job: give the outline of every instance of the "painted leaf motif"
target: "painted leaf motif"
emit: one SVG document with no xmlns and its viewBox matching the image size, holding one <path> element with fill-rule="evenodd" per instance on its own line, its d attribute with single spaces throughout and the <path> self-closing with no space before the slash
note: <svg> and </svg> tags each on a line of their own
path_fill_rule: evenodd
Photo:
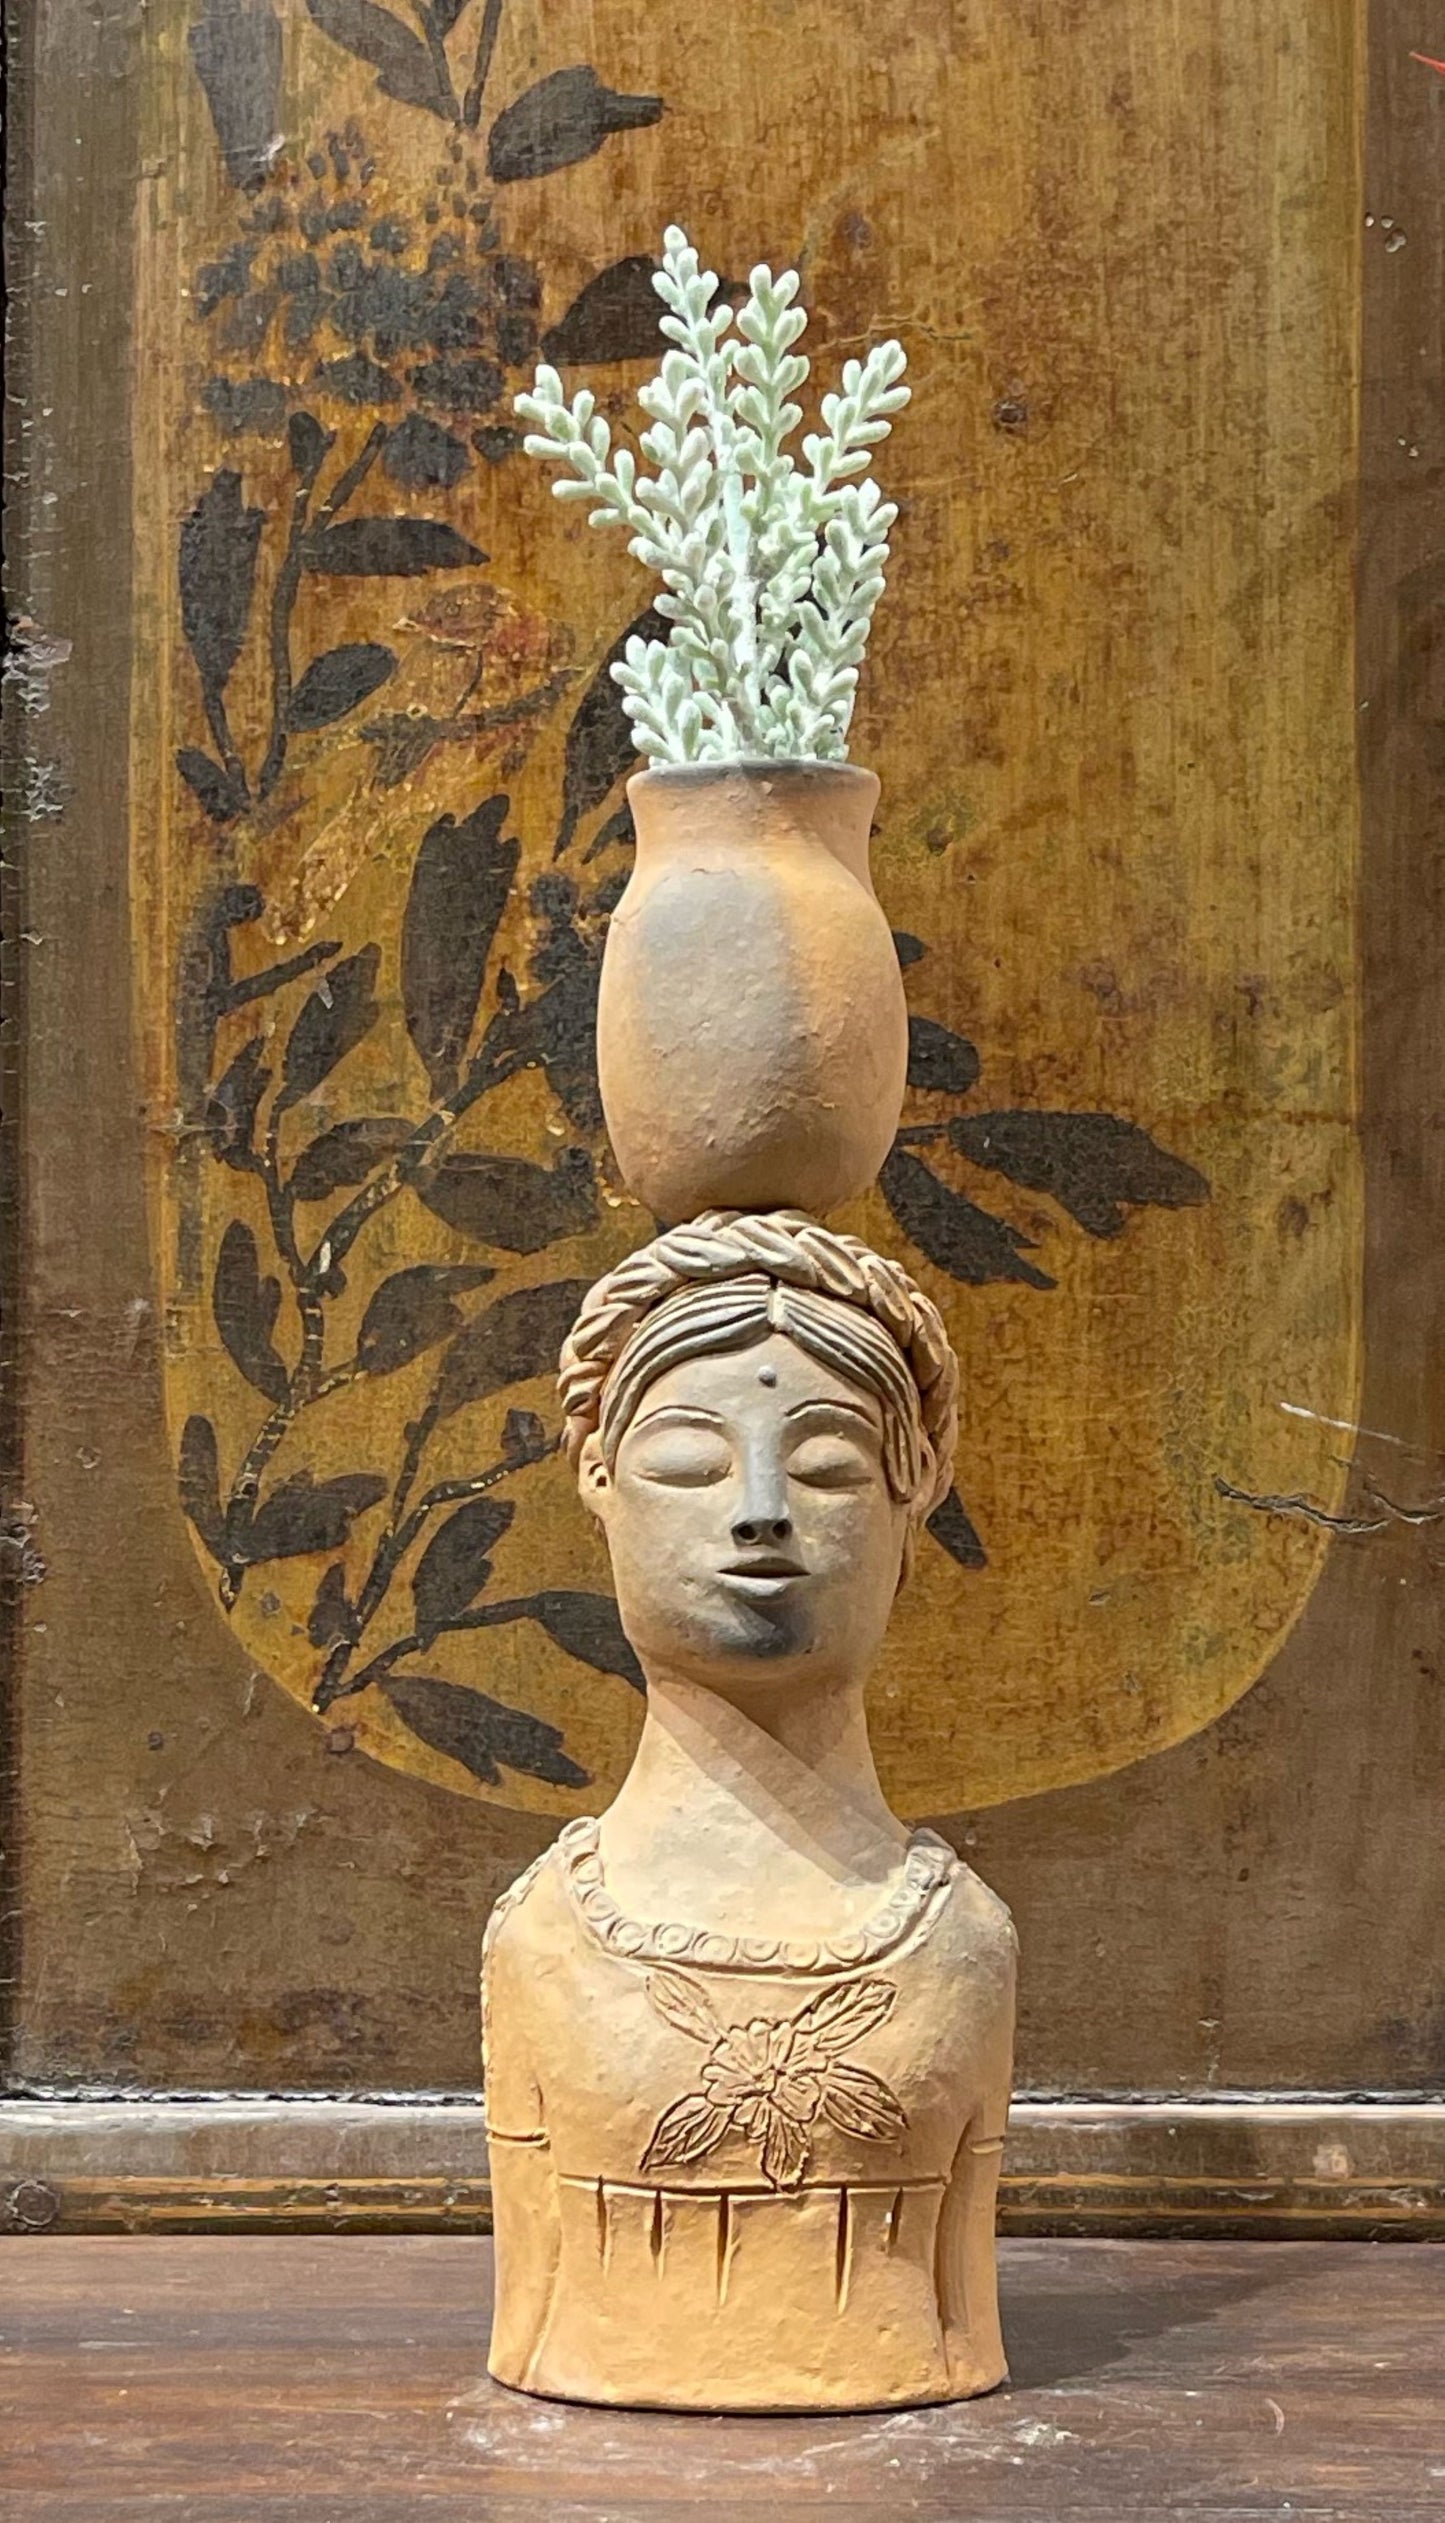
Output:
<svg viewBox="0 0 1445 2523">
<path fill-rule="evenodd" d="M 390 436 L 382 458 L 383 470 L 399 487 L 410 489 L 429 487 L 452 488 L 470 468 L 472 458 L 464 442 L 453 433 L 419 412 L 407 414 Z"/>
<path fill-rule="evenodd" d="M 292 732 L 308 732 L 328 726 L 354 709 L 392 675 L 397 662 L 395 652 L 378 642 L 360 642 L 339 647 L 314 658 L 292 692 L 287 720 Z"/>
<path fill-rule="evenodd" d="M 327 430 L 313 413 L 301 408 L 291 414 L 287 424 L 289 454 L 293 468 L 304 479 L 313 480 L 334 440 L 334 433 Z"/>
<path fill-rule="evenodd" d="M 369 576 L 417 576 L 433 570 L 481 564 L 488 556 L 444 521 L 408 516 L 366 516 L 331 525 L 306 544 L 305 567 L 315 574 Z"/>
<path fill-rule="evenodd" d="M 379 362 L 366 353 L 358 351 L 319 363 L 313 372 L 313 381 L 329 394 L 363 408 L 393 404 L 401 399 L 402 389 L 394 376 Z"/>
<path fill-rule="evenodd" d="M 372 1028 L 379 1012 L 374 994 L 381 948 L 372 944 L 333 965 L 322 984 L 311 992 L 298 1013 L 285 1050 L 280 1104 L 287 1107 L 311 1093 Z"/>
<path fill-rule="evenodd" d="M 227 437 L 253 435 L 277 441 L 287 430 L 287 406 L 285 389 L 274 379 L 256 376 L 235 380 L 222 373 L 208 380 L 201 390 L 201 401 Z"/>
<path fill-rule="evenodd" d="M 484 1497 L 463 1504 L 441 1524 L 421 1556 L 412 1584 L 417 1629 L 423 1648 L 428 1646 L 446 1623 L 468 1608 L 491 1574 L 491 1551 L 508 1529 L 515 1511 L 512 1503 Z"/>
<path fill-rule="evenodd" d="M 647 1974 L 647 1994 L 656 2011 L 669 2025 L 689 2038 L 709 2046 L 718 2039 L 723 2029 L 702 1986 L 688 1974 L 672 1969 L 657 1969 Z"/>
<path fill-rule="evenodd" d="M 410 381 L 419 396 L 428 403 L 459 414 L 479 415 L 492 409 L 506 386 L 505 372 L 497 362 L 482 354 L 465 356 L 440 357 L 420 364 L 410 370 Z"/>
<path fill-rule="evenodd" d="M 180 527 L 179 576 L 183 630 L 206 692 L 214 698 L 223 692 L 244 641 L 250 612 L 264 511 L 243 505 L 241 475 L 231 468 L 219 469 Z"/>
<path fill-rule="evenodd" d="M 185 1422 L 179 1449 L 179 1487 L 182 1510 L 212 1555 L 219 1560 L 224 1555 L 224 1524 L 219 1494 L 218 1446 L 215 1428 L 209 1419 L 196 1413 Z"/>
<path fill-rule="evenodd" d="M 684 2094 L 660 2115 L 639 2166 L 643 2174 L 668 2166 L 694 2163 L 704 2158 L 721 2140 L 728 2129 L 728 2113 L 712 2103 L 704 2092 Z"/>
<path fill-rule="evenodd" d="M 386 1698 L 413 1733 L 488 1785 L 500 1784 L 499 1765 L 559 1786 L 575 1789 L 589 1784 L 589 1774 L 563 1750 L 561 1731 L 540 1718 L 492 1700 L 484 1694 L 433 1676 L 392 1674 L 380 1685 Z"/>
<path fill-rule="evenodd" d="M 512 1291 L 485 1309 L 456 1335 L 444 1359 L 437 1397 L 438 1418 L 443 1421 L 459 1409 L 513 1385 L 555 1370 L 557 1356 L 590 1284 L 580 1278 Z"/>
<path fill-rule="evenodd" d="M 317 1482 L 308 1470 L 285 1480 L 256 1511 L 235 1555 L 249 1564 L 340 1548 L 345 1543 L 352 1521 L 386 1495 L 389 1484 L 382 1475 L 352 1474 Z"/>
<path fill-rule="evenodd" d="M 792 2019 L 796 2031 L 808 2039 L 831 2060 L 886 2020 L 896 2003 L 897 1991 L 895 1985 L 879 1980 L 867 1980 L 829 1989 L 807 2003 Z"/>
<path fill-rule="evenodd" d="M 612 132 L 655 124 L 664 112 L 662 97 L 620 94 L 605 87 L 590 64 L 560 69 L 534 84 L 498 115 L 488 141 L 488 171 L 494 182 L 506 183 L 547 174 L 592 156 Z"/>
<path fill-rule="evenodd" d="M 957 1489 L 953 1488 L 927 1521 L 927 1531 L 961 1567 L 976 1569 L 988 1565 L 987 1552 L 959 1496 Z"/>
<path fill-rule="evenodd" d="M 554 855 L 563 856 L 580 821 L 602 804 L 621 775 L 639 765 L 631 723 L 622 708 L 622 694 L 610 671 L 634 636 L 650 641 L 666 641 L 672 626 L 651 606 L 626 626 L 604 655 L 583 694 L 569 726 L 564 759 L 563 806 Z"/>
<path fill-rule="evenodd" d="M 264 179 L 280 148 L 279 111 L 283 58 L 282 29 L 271 0 L 208 0 L 201 14 L 189 30 L 189 50 L 206 99 L 230 181 L 243 189 L 253 189 Z"/>
<path fill-rule="evenodd" d="M 596 1016 L 601 965 L 582 954 L 534 998 L 512 1012 L 506 1039 L 525 1065 L 541 1065 L 573 1128 L 589 1135 L 603 1128 L 603 1116 L 596 1060 Z"/>
<path fill-rule="evenodd" d="M 765 2178 L 776 2188 L 794 2188 L 800 2183 L 808 2160 L 809 2142 L 806 2128 L 766 2103 L 762 2108 L 765 2130 L 761 2152 L 761 2166 Z"/>
<path fill-rule="evenodd" d="M 496 1274 L 489 1266 L 418 1264 L 391 1275 L 376 1288 L 368 1303 L 357 1340 L 357 1359 L 364 1372 L 372 1376 L 392 1373 L 459 1329 L 463 1319 L 454 1298 L 490 1281 Z"/>
<path fill-rule="evenodd" d="M 417 35 L 374 0 L 306 0 L 310 16 L 325 34 L 377 70 L 379 90 L 400 102 L 416 105 L 445 119 L 454 119 L 453 110 L 444 97 L 428 48 Z"/>
<path fill-rule="evenodd" d="M 227 773 L 202 749 L 188 746 L 177 749 L 176 768 L 200 803 L 206 813 L 213 821 L 224 822 L 240 812 L 243 802 Z"/>
<path fill-rule="evenodd" d="M 634 1651 L 623 1630 L 614 1598 L 582 1590 L 547 1589 L 517 1601 L 516 1617 L 532 1617 L 566 1653 L 602 1672 L 618 1676 L 640 1693 L 646 1690 L 645 1680 Z"/>
<path fill-rule="evenodd" d="M 982 1064 L 975 1046 L 937 1021 L 922 1015 L 910 1015 L 908 1023 L 909 1042 L 907 1084 L 914 1089 L 932 1092 L 967 1093 L 977 1082 Z"/>
<path fill-rule="evenodd" d="M 849 2063 L 833 2062 L 823 2083 L 822 2112 L 842 2133 L 859 2139 L 896 2143 L 906 2135 L 906 2114 L 888 2084 L 870 2071 Z"/>
<path fill-rule="evenodd" d="M 926 1259 L 963 1283 L 977 1285 L 1001 1280 L 1020 1281 L 1041 1289 L 1053 1288 L 1056 1282 L 1024 1257 L 1032 1241 L 1008 1223 L 979 1208 L 944 1183 L 914 1155 L 895 1145 L 880 1170 L 879 1185 L 897 1222 Z"/>
<path fill-rule="evenodd" d="M 962 1155 L 1024 1187 L 1056 1199 L 1085 1231 L 1096 1238 L 1113 1238 L 1125 1227 L 1125 1205 L 1184 1206 L 1208 1200 L 1210 1184 L 1196 1168 L 1164 1148 L 1139 1126 L 1117 1115 L 1100 1112 L 1065 1113 L 1020 1110 L 957 1117 L 949 1124 L 949 1139 Z"/>
<path fill-rule="evenodd" d="M 629 254 L 592 277 L 556 324 L 543 334 L 540 346 L 542 357 L 554 366 L 659 357 L 664 342 L 659 329 L 661 306 L 652 283 L 658 267 L 651 254 Z"/>
<path fill-rule="evenodd" d="M 252 1152 L 257 1109 L 270 1082 L 271 1072 L 264 1066 L 265 1038 L 258 1036 L 249 1039 L 229 1064 L 208 1098 L 203 1124 L 214 1156 L 222 1163 L 243 1170 Z"/>
<path fill-rule="evenodd" d="M 295 1200 L 306 1203 L 326 1198 L 333 1190 L 362 1183 L 379 1164 L 394 1155 L 413 1135 L 416 1125 L 400 1115 L 361 1116 L 334 1126 L 309 1143 L 296 1160 L 289 1183 Z"/>
<path fill-rule="evenodd" d="M 436 1092 L 447 1094 L 455 1085 L 473 1026 L 490 955 L 520 859 L 520 840 L 502 835 L 511 800 L 503 792 L 483 800 L 462 822 L 445 814 L 430 825 L 417 852 L 403 922 L 401 960 L 402 991 L 408 1032 Z"/>
<path fill-rule="evenodd" d="M 213 1316 L 224 1347 L 244 1377 L 274 1405 L 284 1400 L 289 1388 L 289 1373 L 272 1340 L 282 1293 L 277 1278 L 260 1274 L 255 1236 L 241 1220 L 230 1221 L 220 1246 L 212 1287 Z"/>
<path fill-rule="evenodd" d="M 583 1231 L 596 1221 L 595 1181 L 592 1161 L 585 1148 L 565 1148 L 550 1168 L 519 1157 L 463 1152 L 450 1155 L 419 1173 L 414 1187 L 425 1206 L 459 1232 L 501 1251 L 532 1255 L 565 1236 Z"/>
<path fill-rule="evenodd" d="M 506 1413 L 501 1438 L 501 1452 L 508 1462 L 519 1466 L 538 1459 L 547 1450 L 548 1442 L 545 1425 L 538 1413 L 528 1410 L 511 1409 Z"/>
<path fill-rule="evenodd" d="M 326 1650 L 339 1642 L 353 1640 L 357 1634 L 355 1616 L 346 1592 L 344 1563 L 334 1562 L 323 1573 L 307 1622 L 307 1635 L 310 1644 L 319 1650 Z"/>
<path fill-rule="evenodd" d="M 524 433 L 507 425 L 495 424 L 483 424 L 471 432 L 471 444 L 488 464 L 499 464 L 518 451 L 523 445 Z"/>
</svg>

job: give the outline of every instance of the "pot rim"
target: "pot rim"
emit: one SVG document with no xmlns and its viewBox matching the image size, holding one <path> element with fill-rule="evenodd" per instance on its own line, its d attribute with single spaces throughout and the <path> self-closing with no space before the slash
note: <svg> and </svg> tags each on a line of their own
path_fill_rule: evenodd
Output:
<svg viewBox="0 0 1445 2523">
<path fill-rule="evenodd" d="M 740 756 L 717 760 L 680 763 L 645 763 L 628 777 L 627 788 L 643 782 L 683 786 L 701 786 L 737 778 L 759 785 L 784 779 L 807 782 L 815 780 L 876 781 L 878 775 L 865 765 L 816 757 L 766 757 Z"/>
</svg>

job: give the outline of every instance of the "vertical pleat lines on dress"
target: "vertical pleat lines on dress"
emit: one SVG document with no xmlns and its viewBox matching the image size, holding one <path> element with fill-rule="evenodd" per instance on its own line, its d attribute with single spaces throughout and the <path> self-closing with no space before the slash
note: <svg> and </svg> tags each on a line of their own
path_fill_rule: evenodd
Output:
<svg viewBox="0 0 1445 2523">
<path fill-rule="evenodd" d="M 665 2249 L 664 2205 L 662 2192 L 659 2188 L 654 2192 L 649 2237 L 650 2257 L 655 2270 L 660 2276 L 664 2267 Z"/>
<path fill-rule="evenodd" d="M 894 2194 L 887 2222 L 887 2249 L 890 2254 L 896 2249 L 900 2235 L 904 2195 L 904 2190 L 900 2186 Z"/>
<path fill-rule="evenodd" d="M 732 2200 L 729 2194 L 724 2193 L 719 2197 L 716 2237 L 716 2300 L 719 2305 L 726 2303 L 730 2263 L 734 2244 Z"/>
<path fill-rule="evenodd" d="M 845 2184 L 839 2188 L 835 2267 L 835 2304 L 838 2311 L 843 2311 L 847 2306 L 850 2271 L 851 2231 L 850 2197 L 848 2189 Z"/>
</svg>

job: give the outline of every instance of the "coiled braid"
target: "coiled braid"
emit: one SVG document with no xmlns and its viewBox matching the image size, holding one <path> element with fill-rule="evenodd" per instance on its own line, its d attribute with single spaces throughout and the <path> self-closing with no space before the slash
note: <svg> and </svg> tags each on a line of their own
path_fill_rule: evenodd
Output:
<svg viewBox="0 0 1445 2523">
<path fill-rule="evenodd" d="M 648 1384 L 684 1358 L 750 1345 L 775 1327 L 828 1365 L 875 1390 L 884 1404 L 886 1463 L 892 1488 L 922 1522 L 949 1492 L 957 1430 L 958 1364 L 938 1310 L 897 1262 L 797 1211 L 746 1214 L 715 1210 L 658 1237 L 594 1283 L 560 1355 L 559 1388 L 566 1416 L 562 1445 L 574 1466 L 588 1437 L 599 1430 L 609 1461 Z"/>
</svg>

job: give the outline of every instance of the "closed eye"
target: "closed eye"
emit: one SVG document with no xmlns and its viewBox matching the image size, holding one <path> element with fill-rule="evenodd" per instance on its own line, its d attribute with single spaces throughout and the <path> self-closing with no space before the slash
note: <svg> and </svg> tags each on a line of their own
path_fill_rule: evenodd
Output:
<svg viewBox="0 0 1445 2523">
<path fill-rule="evenodd" d="M 730 1447 L 719 1435 L 702 1428 L 677 1427 L 661 1429 L 638 1440 L 632 1448 L 629 1468 L 635 1477 L 661 1485 L 681 1487 L 709 1486 L 727 1478 L 733 1465 Z"/>
<path fill-rule="evenodd" d="M 793 1450 L 788 1459 L 788 1473 L 791 1478 L 812 1487 L 839 1490 L 859 1489 L 870 1485 L 877 1476 L 877 1466 L 864 1449 L 841 1436 L 820 1434 L 804 1438 Z"/>
</svg>

